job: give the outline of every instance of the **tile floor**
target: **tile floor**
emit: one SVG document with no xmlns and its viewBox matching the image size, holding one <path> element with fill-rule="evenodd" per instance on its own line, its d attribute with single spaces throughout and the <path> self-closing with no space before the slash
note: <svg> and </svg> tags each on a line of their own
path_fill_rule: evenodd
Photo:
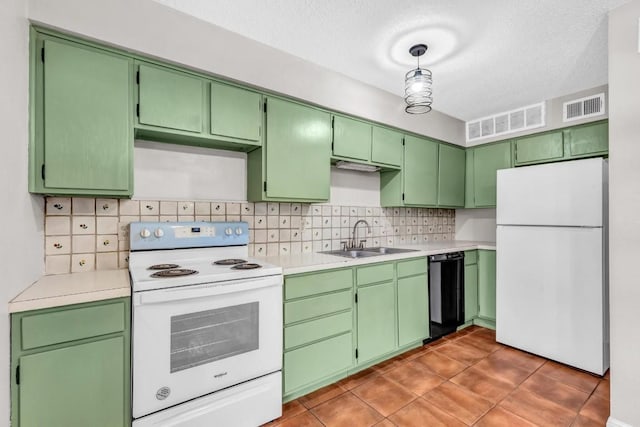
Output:
<svg viewBox="0 0 640 427">
<path fill-rule="evenodd" d="M 284 405 L 283 417 L 266 425 L 271 427 L 360 426 L 483 426 L 574 426 L 578 427 L 605 426 L 609 413 L 609 375 L 602 378 L 496 343 L 494 331 L 474 326 L 370 368 Z"/>
</svg>

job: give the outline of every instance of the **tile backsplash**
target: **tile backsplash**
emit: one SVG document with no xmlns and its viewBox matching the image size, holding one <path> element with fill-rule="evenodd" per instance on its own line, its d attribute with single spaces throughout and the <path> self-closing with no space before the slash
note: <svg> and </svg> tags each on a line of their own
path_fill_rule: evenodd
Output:
<svg viewBox="0 0 640 427">
<path fill-rule="evenodd" d="M 45 253 L 46 275 L 105 269 L 127 268 L 129 245 L 128 224 L 135 221 L 247 221 L 250 231 L 249 255 L 263 256 L 317 252 L 341 248 L 341 242 L 349 239 L 355 222 L 364 218 L 371 226 L 371 233 L 362 225 L 358 227 L 358 241 L 366 239 L 366 246 L 396 246 L 406 244 L 453 239 L 455 231 L 455 211 L 447 209 L 359 207 L 292 203 L 269 203 L 181 201 L 142 201 L 123 199 L 77 198 L 48 197 L 46 201 L 45 224 Z"/>
</svg>

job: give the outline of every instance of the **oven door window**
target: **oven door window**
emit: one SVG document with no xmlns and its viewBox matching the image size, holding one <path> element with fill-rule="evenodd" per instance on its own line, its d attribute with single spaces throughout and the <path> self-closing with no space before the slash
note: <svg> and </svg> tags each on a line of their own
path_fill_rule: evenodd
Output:
<svg viewBox="0 0 640 427">
<path fill-rule="evenodd" d="M 171 356 L 170 365 L 172 373 L 259 349 L 259 302 L 244 304 L 175 316 L 171 317 Z"/>
</svg>

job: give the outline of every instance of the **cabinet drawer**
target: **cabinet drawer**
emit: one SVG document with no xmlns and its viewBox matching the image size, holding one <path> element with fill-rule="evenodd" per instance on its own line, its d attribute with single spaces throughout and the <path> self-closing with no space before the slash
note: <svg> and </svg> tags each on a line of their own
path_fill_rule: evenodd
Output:
<svg viewBox="0 0 640 427">
<path fill-rule="evenodd" d="M 391 280 L 393 279 L 394 272 L 393 271 L 393 263 L 388 263 L 384 264 L 380 264 L 371 266 L 361 267 L 357 268 L 356 273 L 356 277 L 357 285 L 363 285 Z"/>
<path fill-rule="evenodd" d="M 428 269 L 427 262 L 427 258 L 420 258 L 404 261 L 399 261 L 397 264 L 397 274 L 398 278 L 427 273 Z"/>
<path fill-rule="evenodd" d="M 352 292 L 349 290 L 341 292 L 285 303 L 284 306 L 284 323 L 288 324 L 304 320 L 345 310 L 352 308 Z"/>
<path fill-rule="evenodd" d="M 352 311 L 343 313 L 310 321 L 287 327 L 284 330 L 284 346 L 285 350 L 315 341 L 334 335 L 351 331 L 353 324 L 353 320 Z"/>
<path fill-rule="evenodd" d="M 284 285 L 285 289 L 285 300 L 303 297 L 322 293 L 335 291 L 343 289 L 350 289 L 352 286 L 352 269 L 346 269 L 330 271 L 301 276 L 295 276 L 285 277 L 285 281 Z"/>
<path fill-rule="evenodd" d="M 121 301 L 114 303 L 95 306 L 74 308 L 44 313 L 36 312 L 32 315 L 25 315 L 21 320 L 22 348 L 24 350 L 60 343 L 87 338 L 123 331 L 125 327 L 125 303 Z"/>
<path fill-rule="evenodd" d="M 470 251 L 465 251 L 464 254 L 464 264 L 466 265 L 470 265 L 477 264 L 477 252 L 476 250 L 472 250 Z"/>
<path fill-rule="evenodd" d="M 318 381 L 349 368 L 352 364 L 352 334 L 348 333 L 339 336 L 288 352 L 284 353 L 284 392 L 285 394 Z"/>
</svg>

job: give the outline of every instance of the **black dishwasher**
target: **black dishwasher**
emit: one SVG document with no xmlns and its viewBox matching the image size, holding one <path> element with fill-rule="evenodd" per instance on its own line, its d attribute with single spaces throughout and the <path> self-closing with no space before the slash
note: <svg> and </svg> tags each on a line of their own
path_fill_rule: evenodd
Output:
<svg viewBox="0 0 640 427">
<path fill-rule="evenodd" d="M 454 253 L 441 254 L 429 256 L 429 297 L 430 319 L 430 338 L 424 342 L 433 341 L 443 336 L 456 331 L 457 327 L 464 323 L 464 252 L 452 252 Z"/>
</svg>

